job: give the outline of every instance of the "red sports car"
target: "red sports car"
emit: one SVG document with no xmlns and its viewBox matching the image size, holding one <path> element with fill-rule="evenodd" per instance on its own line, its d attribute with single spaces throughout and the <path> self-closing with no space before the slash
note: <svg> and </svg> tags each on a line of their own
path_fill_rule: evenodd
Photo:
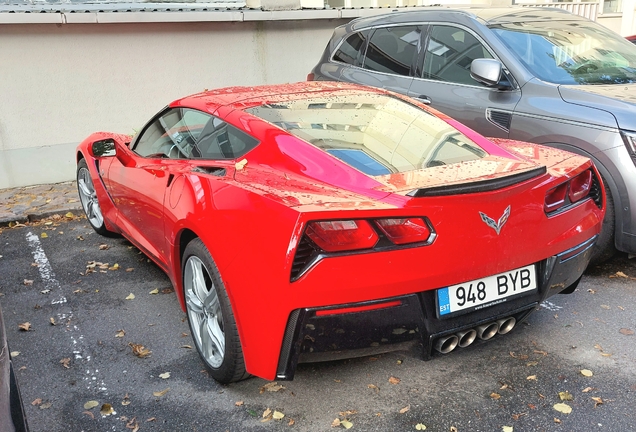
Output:
<svg viewBox="0 0 636 432">
<path fill-rule="evenodd" d="M 603 218 L 605 202 L 600 177 L 591 160 L 563 151 L 515 141 L 486 139 L 450 118 L 410 98 L 382 90 L 341 83 L 307 82 L 287 85 L 227 88 L 200 93 L 175 101 L 152 118 L 135 137 L 109 133 L 94 133 L 77 147 L 77 178 L 80 198 L 90 224 L 99 234 L 122 234 L 166 271 L 188 316 L 194 342 L 213 378 L 226 384 L 252 374 L 267 379 L 293 379 L 298 361 L 364 354 L 419 340 L 425 359 L 510 331 L 549 295 L 573 292 L 586 266 Z"/>
</svg>

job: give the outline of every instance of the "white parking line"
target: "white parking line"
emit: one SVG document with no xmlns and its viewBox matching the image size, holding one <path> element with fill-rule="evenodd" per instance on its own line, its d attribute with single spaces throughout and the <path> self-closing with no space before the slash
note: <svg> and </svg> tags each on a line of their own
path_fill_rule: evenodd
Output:
<svg viewBox="0 0 636 432">
<path fill-rule="evenodd" d="M 108 394 L 106 386 L 102 378 L 98 378 L 99 370 L 89 368 L 88 364 L 91 360 L 91 356 L 87 354 L 89 351 L 79 328 L 75 325 L 69 326 L 73 319 L 73 312 L 69 310 L 65 312 L 57 312 L 57 318 L 60 323 L 65 322 L 72 347 L 72 352 L 76 362 L 81 362 L 78 366 L 86 369 L 86 375 L 83 379 L 87 389 L 93 392 L 98 393 Z M 50 294 L 55 298 L 51 302 L 52 305 L 64 305 L 67 301 L 66 297 L 63 295 L 62 288 L 43 249 L 38 236 L 28 231 L 26 238 L 31 250 L 34 259 L 37 264 L 41 279 L 44 283 L 45 289 L 41 291 L 44 294 Z"/>
</svg>

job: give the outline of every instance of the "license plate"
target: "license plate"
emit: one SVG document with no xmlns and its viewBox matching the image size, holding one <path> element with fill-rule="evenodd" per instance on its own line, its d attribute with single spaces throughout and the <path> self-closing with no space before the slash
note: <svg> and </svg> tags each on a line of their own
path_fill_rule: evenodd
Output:
<svg viewBox="0 0 636 432">
<path fill-rule="evenodd" d="M 535 266 L 531 265 L 524 267 L 479 279 L 443 288 L 437 290 L 438 312 L 440 317 L 467 309 L 476 310 L 491 306 L 506 301 L 506 298 L 516 295 L 533 291 L 537 289 Z"/>
</svg>

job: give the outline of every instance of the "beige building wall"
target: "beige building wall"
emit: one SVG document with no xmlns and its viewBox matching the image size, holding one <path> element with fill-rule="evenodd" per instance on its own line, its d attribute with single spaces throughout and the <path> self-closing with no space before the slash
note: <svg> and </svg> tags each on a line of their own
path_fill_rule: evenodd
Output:
<svg viewBox="0 0 636 432">
<path fill-rule="evenodd" d="M 74 147 L 91 132 L 102 130 L 132 134 L 160 109 L 174 99 L 209 88 L 226 86 L 303 81 L 321 55 L 335 27 L 348 20 L 319 19 L 290 21 L 95 24 L 38 24 L 0 25 L 0 173 L 0 188 L 71 180 L 75 175 Z"/>
</svg>

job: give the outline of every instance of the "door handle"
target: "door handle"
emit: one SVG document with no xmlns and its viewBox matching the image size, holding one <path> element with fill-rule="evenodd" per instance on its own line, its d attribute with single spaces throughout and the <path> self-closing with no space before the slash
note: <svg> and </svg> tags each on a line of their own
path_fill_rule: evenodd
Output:
<svg viewBox="0 0 636 432">
<path fill-rule="evenodd" d="M 431 100 L 428 96 L 424 95 L 420 95 L 415 97 L 414 98 L 423 103 L 428 105 L 431 104 L 432 101 Z"/>
</svg>

